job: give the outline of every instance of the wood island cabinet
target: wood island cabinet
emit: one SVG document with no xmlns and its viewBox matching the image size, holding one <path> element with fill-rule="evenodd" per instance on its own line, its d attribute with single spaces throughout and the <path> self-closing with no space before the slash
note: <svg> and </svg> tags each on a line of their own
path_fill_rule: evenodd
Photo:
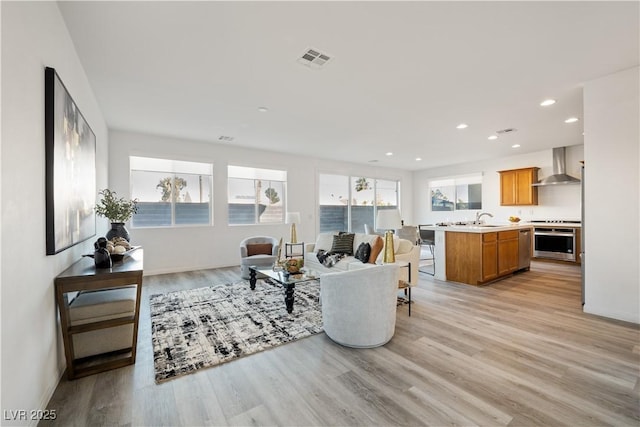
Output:
<svg viewBox="0 0 640 427">
<path fill-rule="evenodd" d="M 446 279 L 452 281 L 474 285 L 482 285 L 511 274 L 519 269 L 519 229 L 503 231 L 478 233 L 466 232 L 446 232 L 446 243 L 445 247 L 446 259 Z"/>
<path fill-rule="evenodd" d="M 446 242 L 445 246 L 447 279 L 455 282 L 466 283 L 472 285 L 478 285 L 498 278 L 498 258 L 497 233 L 475 233 L 455 232 L 447 231 L 445 235 Z"/>
<path fill-rule="evenodd" d="M 512 231 L 504 231 L 498 232 L 498 246 L 497 250 L 498 266 L 498 276 L 506 275 L 514 272 L 518 269 L 519 247 L 519 230 L 514 230 Z"/>
<path fill-rule="evenodd" d="M 538 188 L 531 185 L 538 182 L 538 172 L 539 168 L 534 167 L 520 169 L 497 171 L 500 175 L 500 204 L 503 206 L 526 205 L 538 205 Z"/>
<path fill-rule="evenodd" d="M 481 282 L 486 282 L 498 278 L 498 260 L 497 256 L 498 252 L 498 248 L 497 233 L 491 232 L 493 233 L 486 233 L 482 234 L 482 269 Z"/>
</svg>

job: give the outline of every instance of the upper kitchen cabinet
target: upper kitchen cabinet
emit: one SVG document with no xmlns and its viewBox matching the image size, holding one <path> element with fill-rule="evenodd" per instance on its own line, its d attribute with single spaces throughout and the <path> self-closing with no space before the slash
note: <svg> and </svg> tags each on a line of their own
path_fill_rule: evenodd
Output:
<svg viewBox="0 0 640 427">
<path fill-rule="evenodd" d="M 500 171 L 500 180 L 501 192 L 500 203 L 502 206 L 525 205 L 538 205 L 538 188 L 531 185 L 538 182 L 538 172 L 539 168 L 535 167 Z"/>
</svg>

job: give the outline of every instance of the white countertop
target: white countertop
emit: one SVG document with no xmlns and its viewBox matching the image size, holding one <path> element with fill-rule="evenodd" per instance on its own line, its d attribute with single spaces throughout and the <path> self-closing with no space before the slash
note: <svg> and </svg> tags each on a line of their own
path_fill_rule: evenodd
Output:
<svg viewBox="0 0 640 427">
<path fill-rule="evenodd" d="M 432 226 L 423 226 L 420 228 L 438 231 L 465 232 L 474 233 L 483 233 L 514 230 L 525 229 L 530 229 L 534 226 L 531 224 L 519 224 L 497 224 L 475 225 L 460 225 L 440 226 L 436 225 Z"/>
</svg>

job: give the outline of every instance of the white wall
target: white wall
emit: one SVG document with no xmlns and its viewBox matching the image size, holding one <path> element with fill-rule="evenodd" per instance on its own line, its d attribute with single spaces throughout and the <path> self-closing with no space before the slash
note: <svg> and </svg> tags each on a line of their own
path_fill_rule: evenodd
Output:
<svg viewBox="0 0 640 427">
<path fill-rule="evenodd" d="M 633 322 L 640 323 L 640 227 L 640 177 L 639 92 L 640 68 L 636 67 L 589 82 L 584 87 L 585 152 L 585 276 L 586 298 L 584 311 L 595 314 Z"/>
<path fill-rule="evenodd" d="M 414 217 L 418 224 L 430 224 L 447 220 L 455 221 L 474 220 L 477 211 L 432 212 L 430 206 L 429 181 L 434 179 L 483 172 L 482 201 L 482 212 L 488 212 L 494 215 L 494 218 L 483 217 L 489 223 L 507 223 L 509 216 L 519 216 L 525 221 L 532 219 L 570 219 L 579 220 L 581 216 L 581 185 L 571 185 L 543 187 L 538 188 L 539 203 L 537 206 L 500 206 L 500 179 L 497 171 L 529 167 L 539 167 L 538 175 L 540 179 L 552 175 L 552 149 L 501 158 L 429 169 L 414 173 L 413 195 Z M 583 145 L 575 145 L 566 148 L 566 173 L 580 179 L 580 162 L 583 158 Z"/>
<path fill-rule="evenodd" d="M 317 214 L 318 210 L 317 177 L 319 172 L 371 176 L 401 181 L 402 194 L 401 209 L 407 222 L 412 221 L 411 212 L 412 177 L 410 172 L 398 170 L 302 157 L 266 151 L 244 149 L 229 145 L 156 136 L 120 131 L 110 131 L 110 188 L 122 195 L 130 195 L 129 170 L 129 155 L 214 163 L 214 225 L 171 228 L 134 228 L 128 226 L 134 245 L 143 245 L 145 252 L 145 274 L 151 274 L 226 266 L 239 265 L 239 242 L 246 237 L 256 235 L 267 235 L 288 240 L 290 226 L 283 224 L 267 225 L 227 226 L 227 164 L 285 170 L 288 174 L 287 193 L 287 210 L 301 212 L 302 223 L 297 226 L 298 241 L 313 242 L 317 234 Z"/>
<path fill-rule="evenodd" d="M 2 2 L 2 47 L 2 115 L 1 147 L 2 153 L 1 271 L 2 411 L 13 410 L 43 409 L 54 391 L 65 365 L 54 297 L 53 278 L 83 255 L 92 251 L 93 238 L 54 256 L 45 256 L 45 234 L 44 67 L 50 66 L 55 68 L 96 135 L 97 141 L 97 184 L 104 186 L 107 181 L 108 132 L 103 118 L 55 2 Z M 3 425 L 36 423 L 35 421 L 15 423 L 3 419 Z"/>
</svg>

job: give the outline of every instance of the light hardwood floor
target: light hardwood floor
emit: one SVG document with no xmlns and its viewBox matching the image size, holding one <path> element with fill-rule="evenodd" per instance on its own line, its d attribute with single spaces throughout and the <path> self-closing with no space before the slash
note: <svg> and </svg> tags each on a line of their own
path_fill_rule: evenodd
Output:
<svg viewBox="0 0 640 427">
<path fill-rule="evenodd" d="M 580 302 L 580 268 L 563 264 L 534 262 L 530 271 L 482 288 L 439 282 L 421 273 L 419 286 L 413 289 L 412 317 L 407 317 L 407 306 L 398 307 L 396 334 L 387 345 L 374 349 L 349 349 L 333 343 L 324 333 L 157 385 L 154 380 L 148 300 L 150 294 L 235 281 L 240 277 L 238 267 L 145 277 L 136 365 L 72 381 L 62 379 L 48 407 L 57 411 L 57 421 L 45 424 L 68 426 L 131 425 L 370 425 L 603 426 L 640 426 L 640 335 L 638 326 L 583 314 Z"/>
</svg>

